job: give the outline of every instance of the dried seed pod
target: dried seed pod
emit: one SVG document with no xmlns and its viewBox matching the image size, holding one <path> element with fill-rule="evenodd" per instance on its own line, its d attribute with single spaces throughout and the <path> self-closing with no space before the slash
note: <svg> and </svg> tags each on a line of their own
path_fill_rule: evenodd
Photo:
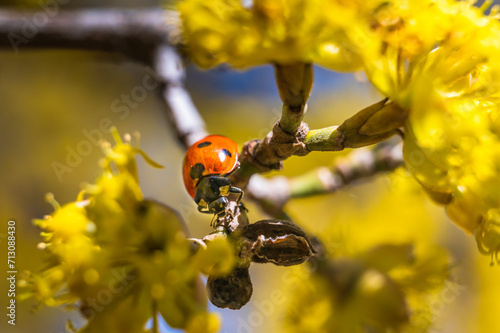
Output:
<svg viewBox="0 0 500 333">
<path fill-rule="evenodd" d="M 220 308 L 229 308 L 234 310 L 239 309 L 247 303 L 251 297 L 253 289 L 248 269 L 246 266 L 242 268 L 236 268 L 229 276 L 223 277 L 209 277 L 207 283 L 208 296 L 212 304 Z"/>
<path fill-rule="evenodd" d="M 292 222 L 271 219 L 258 221 L 243 228 L 241 235 L 246 245 L 244 250 L 250 255 L 253 262 L 262 263 L 271 263 L 281 266 L 288 266 L 300 264 L 316 253 L 312 245 L 304 231 Z"/>
</svg>

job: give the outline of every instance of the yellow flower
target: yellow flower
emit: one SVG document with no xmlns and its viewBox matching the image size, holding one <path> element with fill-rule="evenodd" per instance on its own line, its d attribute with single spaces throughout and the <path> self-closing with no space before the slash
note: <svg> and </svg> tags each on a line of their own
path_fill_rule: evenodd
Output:
<svg viewBox="0 0 500 333">
<path fill-rule="evenodd" d="M 312 265 L 294 267 L 289 281 L 288 302 L 285 318 L 285 332 L 367 332 L 428 332 L 433 321 L 430 299 L 441 291 L 449 274 L 450 261 L 445 250 L 434 245 L 429 237 L 435 230 L 434 222 L 423 208 L 425 200 L 418 190 L 418 185 L 400 169 L 391 179 L 391 190 L 373 200 L 361 212 L 346 204 L 337 205 L 336 212 L 327 227 L 316 231 L 328 256 L 316 258 Z"/>
<path fill-rule="evenodd" d="M 337 70 L 351 70 L 363 68 L 370 82 L 385 96 L 390 98 L 402 115 L 387 114 L 379 117 L 379 124 L 393 123 L 384 117 L 408 118 L 405 125 L 404 154 L 406 166 L 434 201 L 446 205 L 446 212 L 455 223 L 470 233 L 474 233 L 482 252 L 494 254 L 499 250 L 500 236 L 497 231 L 496 213 L 500 207 L 500 166 L 500 120 L 498 106 L 500 87 L 500 24 L 496 18 L 497 8 L 492 8 L 490 16 L 483 13 L 488 8 L 488 1 L 480 8 L 469 1 L 459 2 L 448 0 L 393 1 L 289 0 L 257 0 L 245 8 L 240 0 L 221 0 L 209 2 L 198 0 L 185 0 L 179 4 L 185 35 L 192 59 L 201 67 L 212 67 L 222 63 L 228 63 L 238 68 L 270 63 L 288 64 L 313 62 Z"/>
<path fill-rule="evenodd" d="M 128 139 L 123 143 L 114 130 L 114 136 L 117 143 L 114 147 L 104 145 L 105 158 L 102 164 L 104 171 L 95 185 L 87 185 L 75 202 L 60 206 L 49 194 L 48 198 L 56 210 L 52 215 L 34 222 L 43 230 L 44 243 L 39 246 L 49 253 L 49 265 L 37 274 L 28 273 L 26 278 L 20 283 L 25 291 L 21 298 L 35 296 L 39 302 L 51 306 L 66 305 L 77 306 L 89 322 L 77 332 L 143 332 L 146 322 L 159 313 L 170 326 L 185 329 L 189 332 L 217 332 L 219 319 L 206 311 L 206 294 L 199 277 L 200 270 L 207 270 L 207 263 L 193 256 L 190 243 L 186 238 L 185 226 L 178 213 L 164 205 L 152 200 L 144 199 L 138 181 L 135 155 L 140 154 L 154 166 L 158 166 L 136 147 L 131 146 Z M 213 256 L 211 263 L 224 272 L 233 268 L 217 260 L 234 262 L 233 250 L 225 243 L 216 242 L 208 246 L 205 255 Z"/>
<path fill-rule="evenodd" d="M 488 2 L 480 8 L 473 6 L 472 2 L 459 2 L 444 0 L 430 1 L 391 1 L 372 8 L 367 17 L 371 17 L 370 33 L 373 38 L 369 42 L 370 47 L 360 49 L 366 75 L 372 84 L 383 94 L 391 99 L 408 117 L 405 125 L 404 156 L 406 166 L 434 201 L 446 206 L 447 213 L 454 222 L 468 232 L 475 234 L 481 251 L 494 255 L 500 248 L 500 237 L 496 227 L 497 223 L 494 217 L 500 206 L 500 191 L 497 186 L 500 182 L 499 92 L 500 66 L 497 61 L 500 57 L 500 24 L 495 16 L 497 9 L 493 8 L 490 15 L 484 15 Z M 381 118 L 380 123 L 390 123 L 391 119 Z"/>
<path fill-rule="evenodd" d="M 492 227 L 492 216 L 500 207 L 500 192 L 497 185 L 500 181 L 500 140 L 497 123 L 499 109 L 498 96 L 500 67 L 497 60 L 500 55 L 500 25 L 496 19 L 482 15 L 478 8 L 447 6 L 446 18 L 453 22 L 446 38 L 441 41 L 436 40 L 437 46 L 431 52 L 421 55 L 418 61 L 408 61 L 410 70 L 402 75 L 405 86 L 398 86 L 390 93 L 397 101 L 410 110 L 406 130 L 404 154 L 405 161 L 410 170 L 436 201 L 447 205 L 446 209 L 451 219 L 468 232 L 474 233 L 487 252 L 492 254 L 499 250 L 500 236 Z"/>
<path fill-rule="evenodd" d="M 184 35 L 186 39 L 191 59 L 200 67 L 209 68 L 226 62 L 236 68 L 243 68 L 270 63 L 290 64 L 300 62 L 314 62 L 340 70 L 353 70 L 360 67 L 358 46 L 351 42 L 364 34 L 356 29 L 343 29 L 352 23 L 358 17 L 356 11 L 364 6 L 364 1 L 350 7 L 345 7 L 339 2 L 323 0 L 255 0 L 251 6 L 245 7 L 241 0 L 218 0 L 214 1 L 186 0 L 179 3 L 178 7 L 181 14 Z"/>
</svg>

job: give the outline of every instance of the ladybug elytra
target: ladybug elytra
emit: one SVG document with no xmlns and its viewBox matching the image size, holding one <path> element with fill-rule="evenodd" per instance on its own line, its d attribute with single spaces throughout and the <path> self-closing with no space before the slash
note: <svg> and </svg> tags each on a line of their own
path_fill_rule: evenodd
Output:
<svg viewBox="0 0 500 333">
<path fill-rule="evenodd" d="M 231 193 L 239 194 L 237 204 L 241 201 L 243 195 L 243 191 L 236 187 L 231 186 L 231 182 L 227 177 L 238 168 L 238 146 L 234 141 L 226 137 L 218 135 L 210 135 L 196 142 L 187 150 L 183 166 L 183 176 L 185 187 L 198 206 L 198 210 L 203 213 L 214 214 L 218 218 L 222 218 L 229 214 L 228 209 L 229 199 L 226 197 Z"/>
</svg>

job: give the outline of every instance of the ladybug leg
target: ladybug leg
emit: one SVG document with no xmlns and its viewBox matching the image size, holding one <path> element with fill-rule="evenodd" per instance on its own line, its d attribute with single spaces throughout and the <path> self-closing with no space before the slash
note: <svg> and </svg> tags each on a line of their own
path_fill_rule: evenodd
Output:
<svg viewBox="0 0 500 333">
<path fill-rule="evenodd" d="M 216 227 L 223 218 L 226 222 L 233 220 L 234 218 L 233 212 L 230 210 L 226 210 L 226 211 L 219 214 L 215 214 L 214 217 L 214 218 L 217 217 L 217 224 L 215 225 Z"/>
<path fill-rule="evenodd" d="M 243 203 L 239 203 L 238 208 L 239 206 L 240 211 L 243 210 L 246 212 L 248 212 L 248 210 L 244 204 Z"/>
<path fill-rule="evenodd" d="M 229 190 L 229 192 L 234 193 L 239 193 L 239 196 L 237 200 L 235 201 L 239 204 L 240 203 L 242 199 L 244 194 L 243 190 L 239 189 L 241 188 L 234 187 L 230 187 Z"/>
<path fill-rule="evenodd" d="M 198 211 L 202 213 L 209 214 L 213 214 L 213 212 L 209 211 L 210 210 L 206 207 L 205 207 L 198 205 Z"/>
<path fill-rule="evenodd" d="M 212 227 L 214 224 L 214 219 L 215 221 L 217 217 L 217 223 L 219 220 L 219 218 L 217 214 L 214 214 L 212 219 L 210 223 L 210 227 Z"/>
</svg>

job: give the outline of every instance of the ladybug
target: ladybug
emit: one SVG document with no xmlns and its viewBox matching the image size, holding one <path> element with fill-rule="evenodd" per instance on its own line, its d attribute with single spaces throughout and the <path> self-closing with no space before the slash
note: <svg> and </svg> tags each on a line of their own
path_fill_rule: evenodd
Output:
<svg viewBox="0 0 500 333">
<path fill-rule="evenodd" d="M 226 137 L 218 135 L 210 135 L 196 142 L 187 150 L 183 165 L 183 177 L 185 186 L 188 192 L 198 206 L 198 210 L 203 213 L 210 214 L 214 214 L 218 219 L 232 214 L 228 210 L 229 201 L 227 197 L 230 193 L 240 194 L 236 201 L 239 204 L 243 196 L 243 191 L 236 187 L 231 186 L 231 182 L 227 177 L 239 167 L 238 156 L 238 146 L 234 141 Z"/>
</svg>

